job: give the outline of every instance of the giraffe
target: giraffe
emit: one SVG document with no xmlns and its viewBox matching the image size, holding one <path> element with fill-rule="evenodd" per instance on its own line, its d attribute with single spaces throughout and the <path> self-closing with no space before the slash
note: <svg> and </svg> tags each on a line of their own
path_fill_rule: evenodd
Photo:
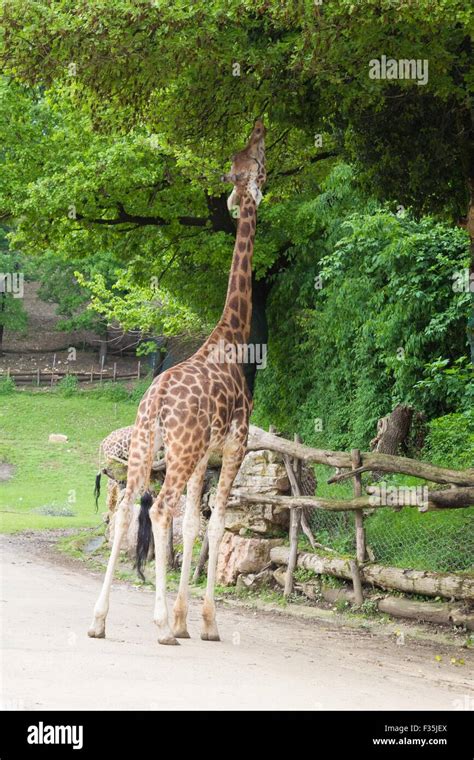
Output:
<svg viewBox="0 0 474 760">
<path fill-rule="evenodd" d="M 120 485 L 126 481 L 126 467 L 128 458 L 128 454 L 133 426 L 127 426 L 113 431 L 105 438 L 102 441 L 99 447 L 99 469 L 96 476 L 94 494 L 97 510 L 100 493 L 101 474 L 105 474 L 108 478 L 107 493 L 107 507 L 109 512 L 114 512 L 117 501 Z M 110 509 L 110 505 L 114 505 L 114 508 Z M 104 461 L 105 466 L 101 465 Z"/>
<path fill-rule="evenodd" d="M 100 492 L 101 475 L 105 474 L 108 478 L 106 507 L 109 520 L 116 508 L 118 502 L 121 489 L 125 488 L 127 476 L 127 469 L 129 452 L 133 428 L 132 425 L 113 430 L 99 445 L 99 469 L 95 481 L 94 495 L 97 509 Z M 155 472 L 160 466 L 161 462 L 153 462 L 154 479 L 161 483 L 165 476 L 160 472 Z"/>
<path fill-rule="evenodd" d="M 140 403 L 131 438 L 126 489 L 117 509 L 114 540 L 102 588 L 97 601 L 88 636 L 103 639 L 114 570 L 132 506 L 141 487 L 148 488 L 151 467 L 156 451 L 164 444 L 167 476 L 155 500 L 146 490 L 142 497 L 137 547 L 137 564 L 139 571 L 147 556 L 152 535 L 154 540 L 156 575 L 154 621 L 158 629 L 158 643 L 175 646 L 180 638 L 190 638 L 187 627 L 188 589 L 192 551 L 199 527 L 199 506 L 209 454 L 217 451 L 222 454 L 222 464 L 214 507 L 208 527 L 209 554 L 207 582 L 202 611 L 201 640 L 220 641 L 216 620 L 214 591 L 218 550 L 224 530 L 225 507 L 232 485 L 245 454 L 252 401 L 241 366 L 232 352 L 219 352 L 221 345 L 233 348 L 245 345 L 250 335 L 252 282 L 251 273 L 257 210 L 266 176 L 264 139 L 265 129 L 262 119 L 257 119 L 245 149 L 234 156 L 230 173 L 221 178 L 235 185 L 227 204 L 232 207 L 238 204 L 239 216 L 225 303 L 221 318 L 209 337 L 193 356 L 158 376 L 146 392 Z M 166 594 L 166 544 L 169 525 L 186 483 L 187 487 L 183 532 L 183 557 L 179 588 L 170 625 Z"/>
</svg>

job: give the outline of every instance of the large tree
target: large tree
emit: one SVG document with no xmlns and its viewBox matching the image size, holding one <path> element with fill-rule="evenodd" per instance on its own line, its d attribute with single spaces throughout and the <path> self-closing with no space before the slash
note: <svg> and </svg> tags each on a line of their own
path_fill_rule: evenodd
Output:
<svg viewBox="0 0 474 760">
<path fill-rule="evenodd" d="M 350 157 L 358 166 L 361 184 L 383 198 L 414 207 L 416 213 L 435 211 L 455 221 L 467 213 L 474 261 L 472 110 L 470 97 L 473 11 L 461 0 L 365 0 L 333 0 L 317 4 L 310 0 L 145 1 L 122 0 L 39 2 L 4 2 L 3 66 L 8 78 L 2 92 L 12 107 L 4 118 L 7 168 L 12 172 L 11 184 L 0 198 L 0 207 L 19 218 L 18 240 L 23 246 L 65 248 L 77 254 L 93 255 L 94 247 L 112 248 L 123 261 L 131 288 L 149 276 L 207 319 L 213 318 L 223 300 L 232 226 L 218 178 L 233 146 L 239 144 L 256 114 L 265 114 L 269 128 L 269 179 L 255 260 L 259 299 L 263 305 L 276 273 L 290 266 L 294 238 L 289 233 L 297 199 L 314 196 L 335 155 Z M 376 80 L 369 78 L 370 60 L 382 57 L 428 60 L 429 76 L 423 87 L 414 79 Z M 24 158 L 22 132 L 29 143 Z"/>
</svg>

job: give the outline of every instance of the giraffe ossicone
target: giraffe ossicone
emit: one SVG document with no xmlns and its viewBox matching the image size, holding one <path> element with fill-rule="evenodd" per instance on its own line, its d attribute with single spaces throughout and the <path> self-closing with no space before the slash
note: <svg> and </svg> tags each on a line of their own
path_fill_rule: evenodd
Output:
<svg viewBox="0 0 474 760">
<path fill-rule="evenodd" d="M 214 452 L 222 453 L 222 464 L 215 502 L 208 529 L 209 551 L 207 583 L 203 606 L 201 639 L 214 642 L 220 639 L 216 622 L 214 592 L 218 550 L 224 530 L 224 514 L 229 493 L 246 451 L 250 415 L 253 401 L 239 360 L 221 362 L 212 352 L 222 341 L 237 347 L 248 343 L 252 310 L 252 261 L 258 204 L 265 181 L 265 130 L 262 120 L 257 119 L 246 147 L 234 156 L 230 175 L 234 184 L 228 206 L 237 204 L 240 212 L 226 298 L 221 318 L 209 337 L 194 355 L 158 376 L 147 390 L 140 403 L 130 441 L 126 487 L 116 511 L 114 540 L 102 588 L 94 609 L 94 618 L 87 634 L 95 638 L 104 637 L 110 590 L 122 540 L 136 496 L 143 488 L 137 546 L 137 564 L 139 570 L 148 555 L 150 540 L 154 539 L 156 580 L 154 619 L 158 629 L 158 639 L 161 644 L 178 644 L 177 638 L 187 638 L 188 587 L 193 546 L 199 530 L 201 496 L 209 456 Z M 183 524 L 183 554 L 180 584 L 173 612 L 173 624 L 169 620 L 166 592 L 167 529 L 187 483 L 186 502 Z M 166 474 L 160 493 L 152 500 L 147 492 L 153 461 L 162 445 L 165 453 Z"/>
</svg>

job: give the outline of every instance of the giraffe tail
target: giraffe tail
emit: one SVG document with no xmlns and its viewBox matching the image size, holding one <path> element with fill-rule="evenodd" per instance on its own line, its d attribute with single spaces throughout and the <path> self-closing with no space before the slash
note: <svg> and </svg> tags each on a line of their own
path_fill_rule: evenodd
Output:
<svg viewBox="0 0 474 760">
<path fill-rule="evenodd" d="M 95 485 L 93 494 L 95 499 L 95 512 L 99 511 L 98 510 L 98 501 L 100 494 L 101 490 L 100 485 L 101 485 L 102 463 L 102 442 L 99 447 L 99 452 L 98 471 L 95 478 Z"/>
<path fill-rule="evenodd" d="M 94 493 L 95 503 L 95 510 L 97 513 L 98 509 L 98 500 L 100 495 L 101 489 L 101 472 L 100 469 L 96 476 L 95 481 Z"/>
<path fill-rule="evenodd" d="M 135 567 L 141 580 L 145 581 L 145 577 L 143 573 L 143 566 L 146 562 L 148 557 L 152 534 L 152 529 L 151 520 L 149 515 L 149 511 L 153 503 L 153 497 L 150 491 L 146 490 L 143 494 L 140 501 L 140 509 L 138 521 L 138 528 L 136 554 Z"/>
</svg>

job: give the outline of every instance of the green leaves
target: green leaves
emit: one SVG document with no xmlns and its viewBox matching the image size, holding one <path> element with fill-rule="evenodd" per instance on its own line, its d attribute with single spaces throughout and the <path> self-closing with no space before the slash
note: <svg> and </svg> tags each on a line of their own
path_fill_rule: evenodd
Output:
<svg viewBox="0 0 474 760">
<path fill-rule="evenodd" d="M 258 377 L 256 408 L 260 407 L 260 422 L 271 420 L 286 431 L 299 430 L 312 444 L 342 448 L 357 444 L 365 447 L 374 434 L 377 420 L 399 401 L 410 402 L 430 417 L 463 408 L 472 379 L 467 373 L 467 343 L 465 325 L 469 307 L 469 292 L 453 290 L 453 273 L 467 267 L 468 249 L 465 232 L 427 217 L 417 221 L 408 212 L 399 216 L 356 195 L 349 172 L 337 170 L 327 179 L 317 200 L 300 206 L 314 215 L 313 225 L 306 223 L 307 240 L 295 243 L 292 269 L 282 275 L 272 296 L 270 319 L 275 326 L 269 349 L 270 370 Z M 443 354 L 449 373 L 420 382 L 427 364 Z M 322 430 L 315 429 L 315 420 L 321 418 Z M 316 276 L 321 278 L 322 287 L 315 287 Z M 280 417 L 275 420 L 275 410 L 280 410 Z"/>
</svg>

